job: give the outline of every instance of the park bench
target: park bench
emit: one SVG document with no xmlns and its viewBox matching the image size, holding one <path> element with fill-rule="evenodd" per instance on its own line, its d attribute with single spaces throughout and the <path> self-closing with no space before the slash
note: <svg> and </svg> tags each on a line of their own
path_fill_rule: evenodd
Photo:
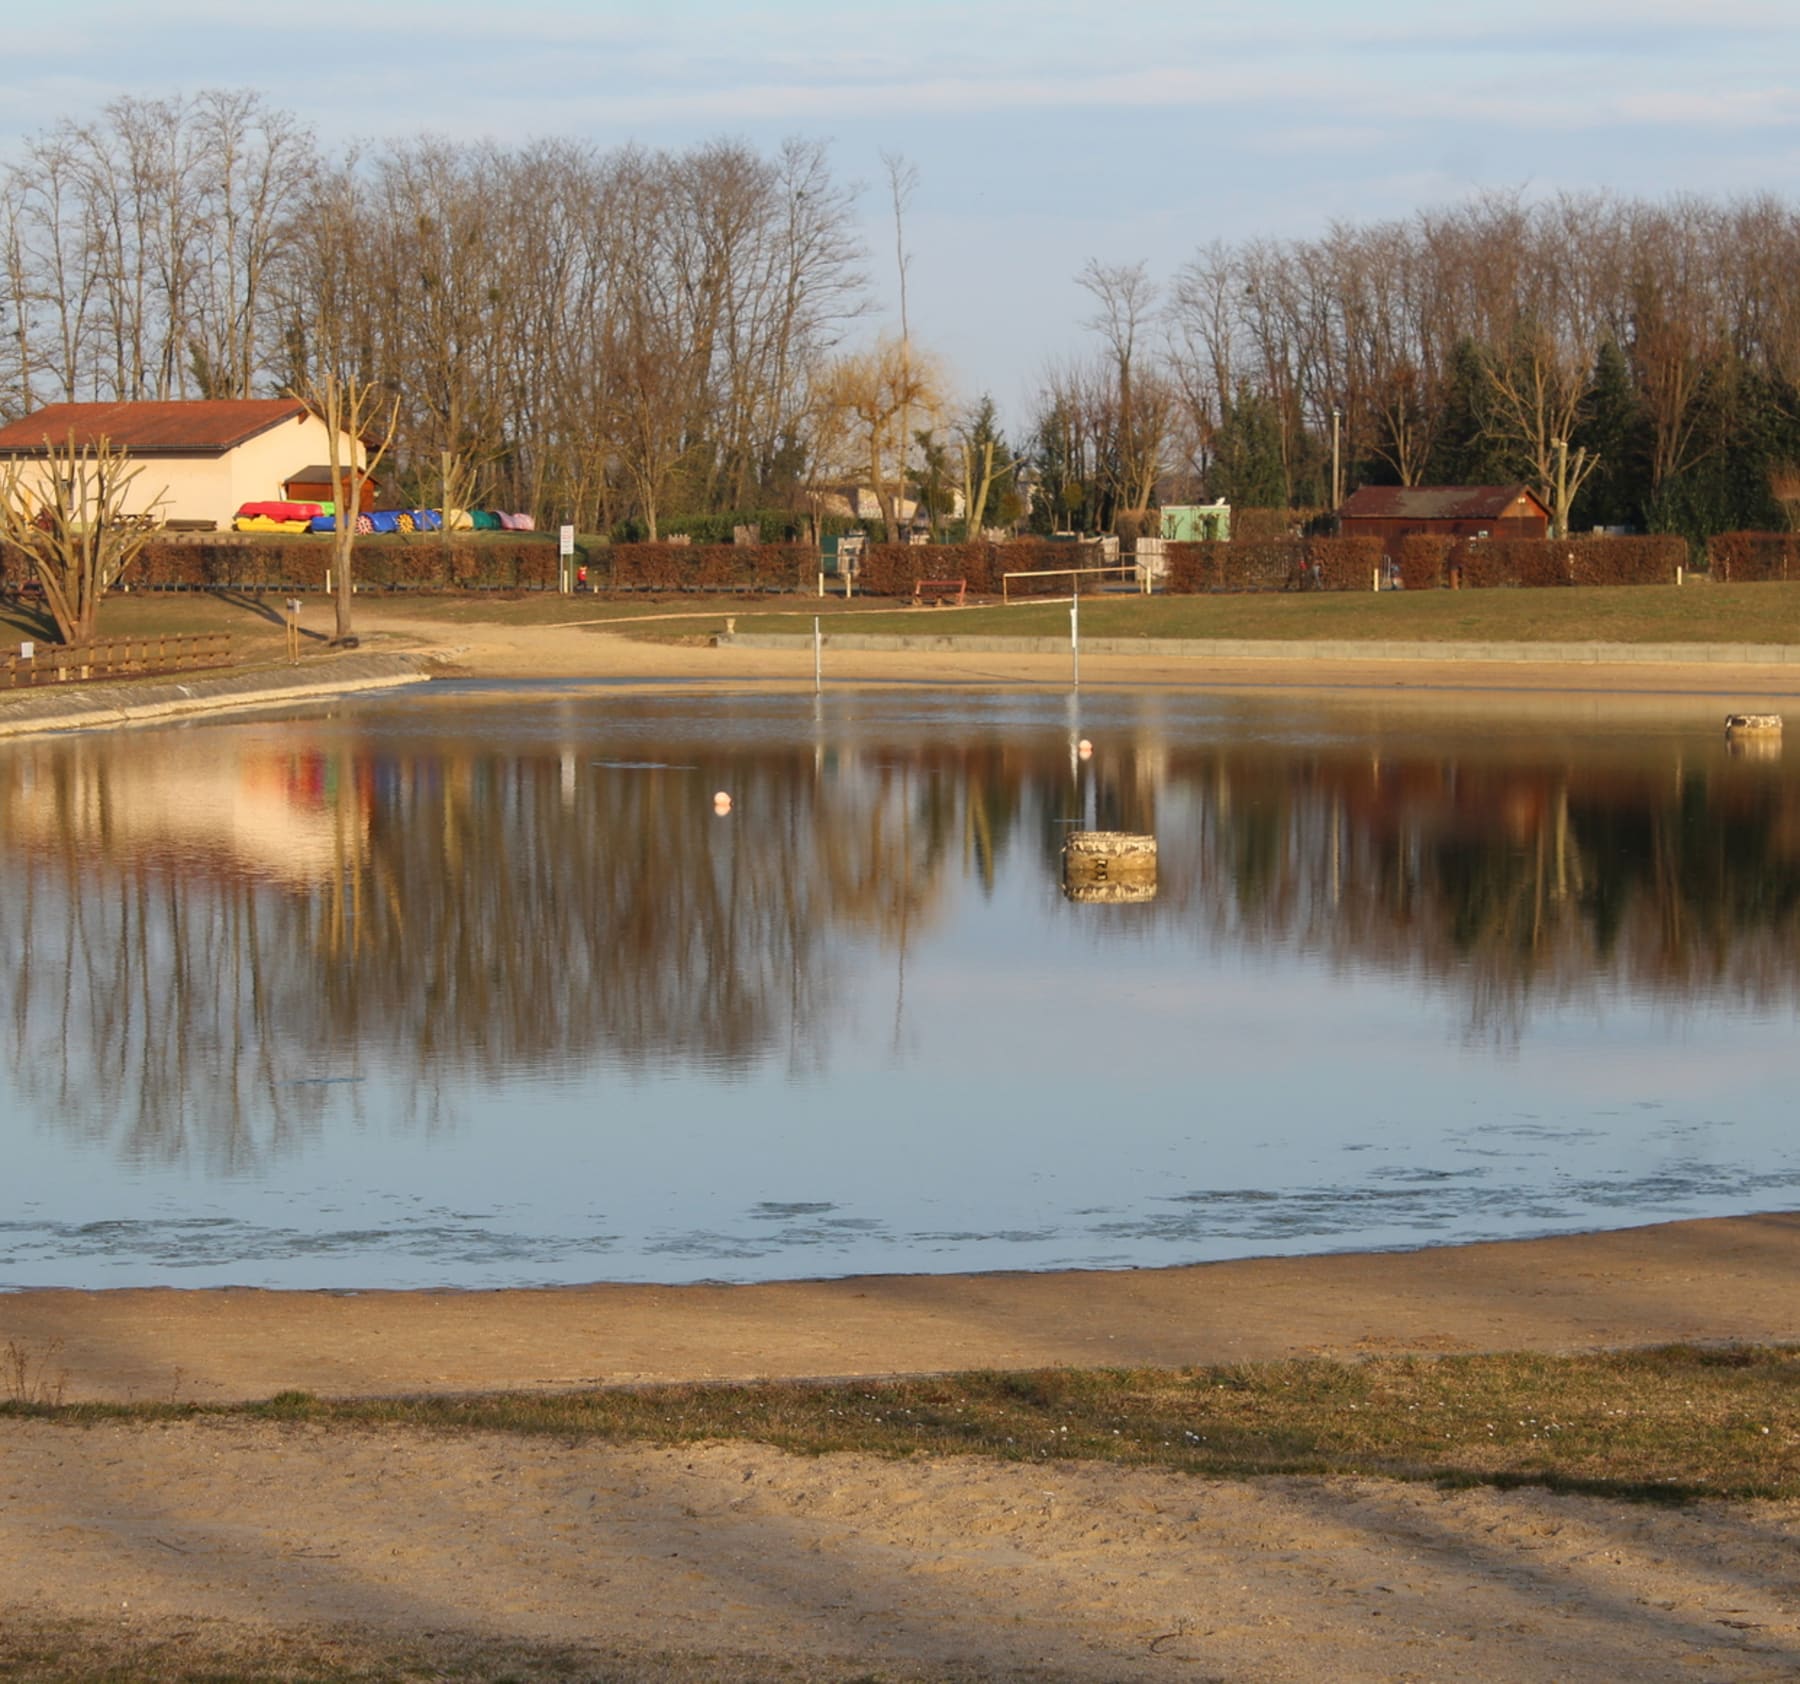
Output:
<svg viewBox="0 0 1800 1684">
<path fill-rule="evenodd" d="M 960 607 L 966 600 L 966 579 L 961 579 L 917 580 L 914 589 L 914 605 L 926 603 L 941 605 L 952 600 Z"/>
</svg>

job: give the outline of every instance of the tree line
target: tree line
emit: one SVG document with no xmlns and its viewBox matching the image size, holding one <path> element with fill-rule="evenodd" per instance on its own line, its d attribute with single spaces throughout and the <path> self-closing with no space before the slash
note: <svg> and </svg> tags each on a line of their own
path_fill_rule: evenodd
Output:
<svg viewBox="0 0 1800 1684">
<path fill-rule="evenodd" d="M 1209 244 L 1160 285 L 1142 264 L 1090 264 L 1080 279 L 1097 306 L 1089 320 L 1098 348 L 1049 374 L 1035 421 L 1036 454 L 1051 506 L 1070 523 L 1103 526 L 1172 493 L 1282 509 L 1332 507 L 1334 468 L 1339 486 L 1527 482 L 1567 530 L 1616 525 L 1689 537 L 1800 521 L 1800 290 L 1800 212 L 1771 196 L 1720 202 L 1683 196 L 1655 203 L 1603 194 L 1565 195 L 1537 205 L 1516 194 L 1491 194 L 1399 222 L 1333 226 L 1321 239 Z"/>
<path fill-rule="evenodd" d="M 990 400 L 953 403 L 951 376 L 909 332 L 854 336 L 876 313 L 854 186 L 834 173 L 823 142 L 794 138 L 769 151 L 722 139 L 676 152 L 548 139 L 512 147 L 411 137 L 330 155 L 302 122 L 252 91 L 214 90 L 163 99 L 126 98 L 25 140 L 0 175 L 0 410 L 12 418 L 53 400 L 233 397 L 310 390 L 328 373 L 390 395 L 398 417 L 387 489 L 393 501 L 520 508 L 588 531 L 715 536 L 751 510 L 816 514 L 822 486 L 868 486 L 890 537 L 913 496 L 934 528 L 1031 523 L 1040 529 L 1122 530 L 1159 502 L 1222 499 L 1241 507 L 1318 510 L 1357 485 L 1527 481 L 1571 527 L 1623 526 L 1688 535 L 1800 521 L 1800 216 L 1782 200 L 1492 195 L 1397 222 L 1334 225 L 1319 239 L 1209 244 L 1164 280 L 1139 263 L 1094 259 L 1075 277 L 1089 304 L 1076 351 L 1049 362 L 1014 446 Z M 888 158 L 901 298 L 907 277 L 904 220 L 917 172 Z"/>
</svg>

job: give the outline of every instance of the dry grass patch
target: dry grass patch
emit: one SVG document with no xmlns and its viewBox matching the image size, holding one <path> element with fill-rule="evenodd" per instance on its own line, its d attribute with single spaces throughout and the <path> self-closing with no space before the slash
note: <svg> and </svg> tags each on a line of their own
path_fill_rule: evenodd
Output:
<svg viewBox="0 0 1800 1684">
<path fill-rule="evenodd" d="M 1295 1362 L 1187 1370 L 1075 1370 L 970 1374 L 876 1382 L 668 1385 L 559 1394 L 333 1401 L 293 1392 L 237 1409 L 0 1403 L 0 1414 L 23 1413 L 66 1421 L 228 1414 L 331 1425 L 520 1433 L 664 1444 L 747 1439 L 797 1454 L 976 1455 L 1011 1461 L 1102 1461 L 1217 1478 L 1293 1475 L 1361 1476 L 1501 1487 L 1527 1484 L 1637 1500 L 1800 1498 L 1800 1429 L 1791 1406 L 1800 1384 L 1800 1350 L 1781 1348 L 1704 1349 L 1685 1346 L 1599 1356 L 1500 1355 Z"/>
<path fill-rule="evenodd" d="M 205 1619 L 134 1620 L 128 1624 L 85 1620 L 41 1621 L 11 1613 L 0 1629 L 0 1680 L 16 1679 L 34 1684 L 765 1684 L 778 1678 L 790 1684 L 853 1684 L 840 1670 L 821 1674 L 797 1667 L 755 1665 L 727 1657 L 611 1653 L 563 1646 L 503 1642 L 455 1632 L 431 1631 L 405 1641 L 358 1630 L 291 1630 Z M 890 1676 L 885 1684 L 907 1684 Z"/>
</svg>

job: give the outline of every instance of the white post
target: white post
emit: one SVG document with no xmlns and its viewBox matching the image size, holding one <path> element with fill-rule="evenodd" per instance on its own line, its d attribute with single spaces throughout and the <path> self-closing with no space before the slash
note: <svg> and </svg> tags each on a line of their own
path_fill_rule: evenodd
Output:
<svg viewBox="0 0 1800 1684">
<path fill-rule="evenodd" d="M 819 693 L 822 687 L 822 638 L 820 617 L 814 616 L 814 644 L 815 694 Z"/>
<path fill-rule="evenodd" d="M 1073 671 L 1073 687 L 1078 688 L 1080 683 L 1079 638 L 1079 583 L 1077 578 L 1073 583 L 1070 614 L 1071 622 L 1071 640 Z"/>
<path fill-rule="evenodd" d="M 817 578 L 818 582 L 817 595 L 822 598 L 825 596 L 825 574 L 822 568 L 818 572 Z"/>
<path fill-rule="evenodd" d="M 1380 588 L 1380 568 L 1377 567 L 1372 570 L 1372 591 L 1379 592 Z"/>
<path fill-rule="evenodd" d="M 1677 564 L 1675 575 L 1675 583 L 1679 587 L 1684 583 L 1684 568 L 1682 564 Z"/>
</svg>

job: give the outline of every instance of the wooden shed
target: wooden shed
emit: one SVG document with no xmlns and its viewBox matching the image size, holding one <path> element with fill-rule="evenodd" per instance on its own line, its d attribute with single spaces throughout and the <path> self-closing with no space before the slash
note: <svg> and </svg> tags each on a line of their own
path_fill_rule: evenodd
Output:
<svg viewBox="0 0 1800 1684">
<path fill-rule="evenodd" d="M 1342 536 L 1374 536 L 1390 544 L 1414 532 L 1448 537 L 1545 538 L 1548 534 L 1550 511 L 1528 487 L 1521 483 L 1499 486 L 1465 486 L 1363 487 L 1349 497 L 1338 510 Z"/>
<path fill-rule="evenodd" d="M 289 476 L 282 484 L 282 496 L 285 501 L 326 503 L 333 501 L 333 486 L 330 465 L 322 464 L 308 466 Z M 379 482 L 371 478 L 364 481 L 361 492 L 360 511 L 367 511 L 375 508 Z"/>
</svg>

